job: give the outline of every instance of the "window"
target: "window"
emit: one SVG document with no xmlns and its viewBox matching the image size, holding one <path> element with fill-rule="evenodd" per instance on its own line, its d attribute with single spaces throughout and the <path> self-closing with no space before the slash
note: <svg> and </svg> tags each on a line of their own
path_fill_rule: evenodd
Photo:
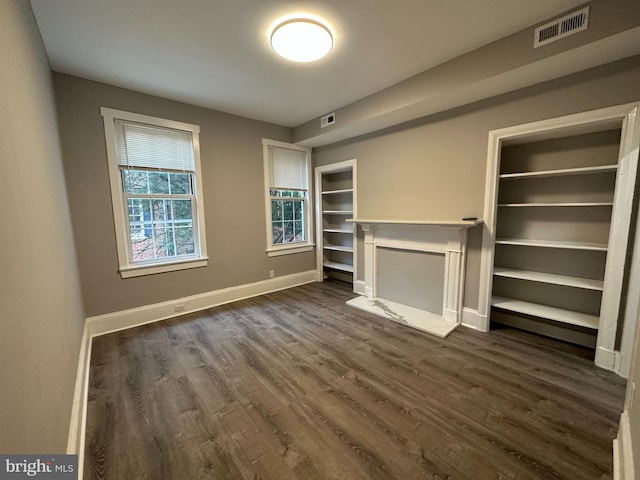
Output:
<svg viewBox="0 0 640 480">
<path fill-rule="evenodd" d="M 203 266 L 207 263 L 203 213 L 201 197 L 201 184 L 199 150 L 199 126 L 103 108 L 101 112 L 104 120 L 113 208 L 115 223 L 120 273 L 123 278 Z"/>
<path fill-rule="evenodd" d="M 309 251 L 313 249 L 313 242 L 311 230 L 311 213 L 309 204 L 310 166 L 310 149 L 290 144 L 263 139 L 266 203 L 267 237 L 267 255 L 272 256 Z"/>
</svg>

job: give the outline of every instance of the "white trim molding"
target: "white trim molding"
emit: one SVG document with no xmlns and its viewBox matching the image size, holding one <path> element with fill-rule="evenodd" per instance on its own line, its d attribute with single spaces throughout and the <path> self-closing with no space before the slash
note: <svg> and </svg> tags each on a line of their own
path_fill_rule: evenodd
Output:
<svg viewBox="0 0 640 480">
<path fill-rule="evenodd" d="M 296 246 L 296 245 L 279 248 L 267 249 L 266 252 L 269 257 L 279 256 L 291 254 L 308 252 L 313 250 L 315 244 L 311 243 L 303 246 Z"/>
<path fill-rule="evenodd" d="M 366 285 L 364 281 L 362 280 L 354 280 L 353 285 L 353 289 L 354 293 L 361 295 L 366 295 Z"/>
<path fill-rule="evenodd" d="M 69 454 L 76 454 L 79 456 L 78 469 L 78 478 L 83 478 L 85 439 L 87 406 L 92 340 L 87 323 L 85 322 L 80 348 L 74 393 L 66 453 Z"/>
<path fill-rule="evenodd" d="M 472 309 L 467 307 L 463 307 L 462 314 L 461 325 L 471 329 L 483 332 L 487 332 L 488 330 L 486 327 L 488 324 L 486 316 L 481 315 L 477 309 Z"/>
<path fill-rule="evenodd" d="M 596 349 L 596 358 L 598 358 L 598 366 L 599 366 L 608 370 L 615 371 L 616 366 L 619 361 L 619 352 L 609 349 L 603 347 L 597 346 Z"/>
</svg>

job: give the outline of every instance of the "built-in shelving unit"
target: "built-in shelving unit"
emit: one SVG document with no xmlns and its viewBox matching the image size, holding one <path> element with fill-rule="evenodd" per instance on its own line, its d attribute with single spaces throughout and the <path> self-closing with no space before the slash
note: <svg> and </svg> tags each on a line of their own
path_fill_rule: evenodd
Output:
<svg viewBox="0 0 640 480">
<path fill-rule="evenodd" d="M 316 182 L 316 203 L 317 239 L 316 243 L 318 280 L 331 276 L 344 281 L 353 282 L 356 258 L 355 227 L 351 219 L 355 214 L 355 159 L 315 168 Z"/>
<path fill-rule="evenodd" d="M 484 210 L 485 227 L 482 238 L 477 328 L 487 330 L 505 324 L 584 345 L 595 346 L 594 364 L 624 376 L 628 376 L 634 335 L 638 321 L 637 299 L 640 286 L 633 272 L 633 259 L 640 243 L 637 211 L 640 134 L 640 103 L 634 102 L 489 131 Z"/>
<path fill-rule="evenodd" d="M 551 335 L 595 348 L 598 329 L 616 181 L 620 129 L 603 131 L 502 146 L 498 186 L 496 233 L 491 303 L 493 320 L 520 327 L 531 325 L 532 331 L 545 332 L 546 327 Z M 568 335 L 557 334 L 566 330 Z"/>
</svg>

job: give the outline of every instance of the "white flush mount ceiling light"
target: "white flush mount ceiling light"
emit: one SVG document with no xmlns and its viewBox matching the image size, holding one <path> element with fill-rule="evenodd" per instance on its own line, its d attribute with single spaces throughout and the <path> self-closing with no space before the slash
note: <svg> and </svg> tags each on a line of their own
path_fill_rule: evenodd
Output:
<svg viewBox="0 0 640 480">
<path fill-rule="evenodd" d="M 270 40 L 273 50 L 279 55 L 286 59 L 297 62 L 309 62 L 317 60 L 327 55 L 331 50 L 333 46 L 333 37 L 328 27 L 318 20 L 309 18 L 289 18 L 278 23 L 272 30 Z"/>
</svg>

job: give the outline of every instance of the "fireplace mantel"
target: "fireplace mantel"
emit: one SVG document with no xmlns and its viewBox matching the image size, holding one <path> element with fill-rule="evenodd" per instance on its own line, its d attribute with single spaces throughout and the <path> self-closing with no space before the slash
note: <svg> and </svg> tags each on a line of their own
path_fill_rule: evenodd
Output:
<svg viewBox="0 0 640 480">
<path fill-rule="evenodd" d="M 364 295 L 346 302 L 350 305 L 443 338 L 453 331 L 461 321 L 462 303 L 464 284 L 467 229 L 483 222 L 477 219 L 461 220 L 446 220 L 441 219 L 427 220 L 358 219 L 350 220 L 360 225 L 365 233 L 364 266 L 364 278 L 365 282 Z M 378 296 L 378 248 L 389 248 L 401 251 L 434 253 L 444 256 L 444 267 L 442 312 L 434 313 L 398 303 Z"/>
<path fill-rule="evenodd" d="M 347 221 L 354 223 L 365 225 L 365 224 L 372 225 L 404 225 L 427 226 L 458 227 L 468 228 L 482 223 L 482 220 L 476 219 L 465 220 L 455 219 L 451 220 L 445 219 L 435 219 L 415 220 L 409 219 L 405 220 L 399 219 L 361 219 L 348 219 Z"/>
</svg>

